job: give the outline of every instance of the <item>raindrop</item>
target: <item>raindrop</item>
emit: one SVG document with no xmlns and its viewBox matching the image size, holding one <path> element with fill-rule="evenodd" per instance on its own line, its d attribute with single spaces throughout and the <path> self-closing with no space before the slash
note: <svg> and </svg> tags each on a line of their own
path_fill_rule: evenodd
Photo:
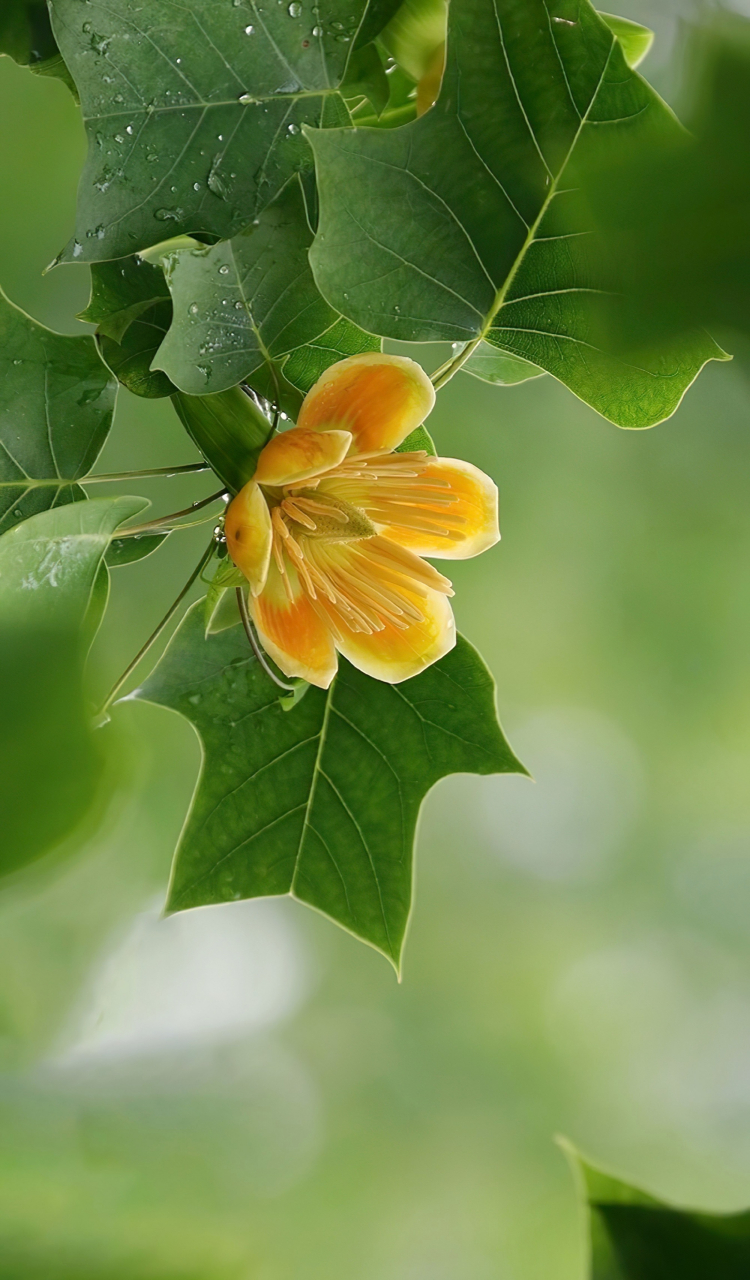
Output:
<svg viewBox="0 0 750 1280">
<path fill-rule="evenodd" d="M 20 366 L 23 362 L 24 361 L 20 358 L 15 358 L 12 363 L 16 366 Z"/>
<path fill-rule="evenodd" d="M 346 43 L 350 42 L 351 36 L 344 34 L 338 34 L 335 38 L 336 42 L 342 43 Z"/>
<path fill-rule="evenodd" d="M 288 5 L 288 12 L 291 17 L 296 18 L 300 17 L 302 12 L 302 5 L 296 1 L 298 0 L 293 0 L 293 2 Z"/>
<path fill-rule="evenodd" d="M 224 275 L 229 275 L 229 265 L 224 264 L 219 267 L 219 274 Z"/>
<path fill-rule="evenodd" d="M 93 28 L 91 22 L 85 22 L 82 27 L 83 34 L 88 34 L 92 32 Z"/>
<path fill-rule="evenodd" d="M 334 22 L 330 25 L 332 25 L 333 29 L 339 31 L 343 31 L 344 29 L 342 22 Z"/>
<path fill-rule="evenodd" d="M 161 208 L 155 211 L 154 216 L 158 221 L 180 220 L 183 216 L 183 211 L 180 209 L 173 210 L 165 208 Z"/>
<path fill-rule="evenodd" d="M 252 35 L 254 32 L 254 26 L 251 24 L 246 26 L 244 30 L 246 35 Z"/>
<path fill-rule="evenodd" d="M 77 258 L 81 256 L 83 252 L 83 248 L 80 242 L 74 240 L 72 252 L 72 257 Z"/>
<path fill-rule="evenodd" d="M 189 305 L 189 314 L 194 316 L 199 313 L 199 308 L 197 303 L 194 302 Z"/>
<path fill-rule="evenodd" d="M 201 190 L 201 183 L 197 181 L 193 183 L 193 189 L 197 192 Z"/>
<path fill-rule="evenodd" d="M 299 133 L 299 127 L 296 123 L 292 122 L 287 127 L 288 133 L 294 135 Z"/>
<path fill-rule="evenodd" d="M 21 518 L 22 514 L 22 510 L 20 508 L 16 508 L 13 513 L 16 518 Z"/>
<path fill-rule="evenodd" d="M 191 705 L 198 705 L 201 700 L 201 694 L 195 694 L 189 696 L 188 700 Z"/>
<path fill-rule="evenodd" d="M 242 301 L 236 301 L 234 305 L 235 310 L 241 311 L 244 309 Z"/>
<path fill-rule="evenodd" d="M 312 36 L 320 38 L 323 34 L 323 28 L 317 24 L 312 30 Z"/>
<path fill-rule="evenodd" d="M 257 99 L 250 94 L 246 93 L 239 97 L 238 102 L 242 105 L 247 105 L 252 104 L 257 102 Z"/>
<path fill-rule="evenodd" d="M 126 128 L 126 133 L 130 135 L 132 135 L 134 131 L 132 125 L 128 125 Z"/>
<path fill-rule="evenodd" d="M 149 152 L 146 157 L 147 163 L 153 163 L 159 161 L 159 156 L 157 152 Z"/>
<path fill-rule="evenodd" d="M 113 99 L 113 103 L 120 104 L 124 102 L 124 98 L 122 94 L 116 94 Z"/>
<path fill-rule="evenodd" d="M 115 134 L 113 140 L 118 144 L 123 144 L 125 140 L 123 134 Z"/>
<path fill-rule="evenodd" d="M 100 224 L 95 230 L 95 234 L 96 238 L 100 240 L 104 239 L 106 234 L 105 227 Z"/>
</svg>

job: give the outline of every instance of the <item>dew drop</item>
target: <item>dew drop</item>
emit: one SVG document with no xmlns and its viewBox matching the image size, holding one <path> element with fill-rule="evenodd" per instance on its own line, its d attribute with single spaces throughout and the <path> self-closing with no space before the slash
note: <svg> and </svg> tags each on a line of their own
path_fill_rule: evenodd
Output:
<svg viewBox="0 0 750 1280">
<path fill-rule="evenodd" d="M 323 35 L 323 28 L 317 24 L 312 30 L 312 35 L 318 38 Z"/>
<path fill-rule="evenodd" d="M 252 24 L 245 26 L 244 30 L 246 35 L 252 35 L 254 32 L 254 26 Z"/>
<path fill-rule="evenodd" d="M 92 23 L 88 21 L 83 24 L 82 28 L 83 34 L 88 34 L 92 32 L 93 28 Z"/>
<path fill-rule="evenodd" d="M 224 276 L 229 274 L 229 265 L 224 264 L 219 267 L 219 274 Z"/>
<path fill-rule="evenodd" d="M 113 102 L 117 104 L 121 104 L 124 102 L 124 98 L 122 94 L 118 94 L 113 97 Z"/>
<path fill-rule="evenodd" d="M 194 316 L 199 313 L 199 308 L 197 303 L 194 302 L 190 304 L 188 309 L 190 315 Z"/>
<path fill-rule="evenodd" d="M 255 103 L 257 100 L 250 93 L 245 93 L 239 97 L 238 102 L 242 105 L 247 105 Z"/>
<path fill-rule="evenodd" d="M 22 514 L 22 510 L 20 508 L 16 508 L 13 513 L 16 518 L 21 518 Z"/>
<path fill-rule="evenodd" d="M 126 128 L 126 132 L 128 135 L 132 135 L 134 131 L 132 125 L 128 125 Z"/>
<path fill-rule="evenodd" d="M 201 694 L 194 694 L 189 696 L 188 700 L 191 705 L 198 705 L 201 700 Z"/>
<path fill-rule="evenodd" d="M 293 0 L 293 2 L 288 5 L 288 12 L 291 17 L 296 18 L 300 17 L 302 12 L 302 5 L 296 1 L 298 0 Z"/>
<path fill-rule="evenodd" d="M 81 256 L 83 252 L 83 248 L 80 242 L 74 240 L 72 252 L 72 257 L 77 258 Z"/>
<path fill-rule="evenodd" d="M 341 33 L 343 34 L 338 34 L 335 38 L 336 42 L 341 43 L 346 43 L 350 42 L 351 37 L 349 35 Z"/>
<path fill-rule="evenodd" d="M 234 305 L 235 310 L 242 311 L 244 308 L 242 301 L 236 301 Z"/>
<path fill-rule="evenodd" d="M 294 135 L 299 133 L 299 127 L 296 123 L 292 122 L 287 126 L 288 134 Z"/>
<path fill-rule="evenodd" d="M 123 134 L 115 134 L 113 140 L 118 144 L 123 144 L 125 140 Z"/>
<path fill-rule="evenodd" d="M 183 216 L 183 211 L 180 209 L 175 209 L 161 208 L 155 211 L 154 216 L 158 221 L 180 220 Z"/>
</svg>

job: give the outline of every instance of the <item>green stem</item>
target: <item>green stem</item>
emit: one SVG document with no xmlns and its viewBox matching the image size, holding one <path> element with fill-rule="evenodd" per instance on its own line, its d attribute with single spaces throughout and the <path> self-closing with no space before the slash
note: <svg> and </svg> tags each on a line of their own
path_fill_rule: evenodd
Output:
<svg viewBox="0 0 750 1280">
<path fill-rule="evenodd" d="M 117 537 L 120 538 L 138 535 L 151 532 L 157 532 L 165 526 L 186 515 L 190 515 L 213 502 L 226 496 L 226 490 L 222 489 L 204 499 L 194 503 L 184 509 L 142 524 L 128 527 L 118 532 Z M 188 528 L 194 526 L 187 524 L 177 528 Z"/>
<path fill-rule="evenodd" d="M 201 462 L 173 467 L 166 467 L 142 470 L 103 474 L 83 477 L 77 483 L 86 484 L 121 481 L 135 479 L 155 478 L 160 476 L 169 477 L 178 475 L 203 472 L 210 469 L 209 464 L 205 462 Z"/>
<path fill-rule="evenodd" d="M 484 334 L 468 342 L 456 356 L 452 357 L 430 375 L 434 388 L 438 390 L 447 383 L 462 366 L 482 340 Z"/>
<path fill-rule="evenodd" d="M 96 718 L 96 724 L 104 724 L 107 712 L 125 683 L 163 631 L 213 554 L 215 543 L 213 537 L 206 550 L 185 584 L 155 629 L 112 687 Z"/>
</svg>

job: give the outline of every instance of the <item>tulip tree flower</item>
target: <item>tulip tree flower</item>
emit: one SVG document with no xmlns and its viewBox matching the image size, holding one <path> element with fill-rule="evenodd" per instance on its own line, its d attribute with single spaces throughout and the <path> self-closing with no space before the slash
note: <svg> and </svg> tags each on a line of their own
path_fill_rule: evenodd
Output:
<svg viewBox="0 0 750 1280">
<path fill-rule="evenodd" d="M 436 399 L 433 386 L 419 365 L 404 357 L 371 352 L 342 360 L 326 370 L 304 399 L 296 426 L 274 436 L 261 452 L 254 476 L 231 502 L 224 524 L 230 556 L 250 584 L 249 608 L 263 646 L 283 673 L 327 689 L 337 671 L 337 650 L 367 675 L 394 684 L 420 673 L 455 646 L 455 624 L 448 597 L 453 594 L 450 581 L 423 558 L 462 559 L 477 555 L 499 540 L 497 489 L 492 480 L 469 462 L 432 456 L 425 451 L 395 452 L 428 415 Z"/>
</svg>

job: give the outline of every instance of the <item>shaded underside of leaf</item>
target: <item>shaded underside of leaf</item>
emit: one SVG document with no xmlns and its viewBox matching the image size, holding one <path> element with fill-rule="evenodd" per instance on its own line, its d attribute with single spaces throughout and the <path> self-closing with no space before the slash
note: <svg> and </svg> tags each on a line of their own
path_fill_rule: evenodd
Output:
<svg viewBox="0 0 750 1280">
<path fill-rule="evenodd" d="M 104 443 L 111 426 L 115 403 L 116 383 L 99 357 L 93 338 L 61 336 L 45 328 L 9 302 L 0 289 L 0 532 L 37 512 L 83 498 L 82 489 L 75 483 L 90 470 Z"/>
<path fill-rule="evenodd" d="M 585 0 L 457 0 L 451 5 L 447 65 L 438 102 L 422 118 L 397 130 L 307 130 L 315 154 L 320 198 L 320 222 L 311 257 L 316 280 L 331 304 L 364 328 L 397 339 L 474 342 L 479 338 L 556 376 L 603 415 L 622 426 L 649 426 L 672 413 L 704 362 L 724 354 L 702 331 L 641 350 L 606 349 L 602 337 L 607 310 L 622 306 L 615 280 L 596 272 L 602 256 L 589 253 L 590 220 L 585 199 L 585 177 L 602 153 L 621 146 L 631 148 L 680 129 L 666 105 L 626 62 L 619 40 Z"/>
<path fill-rule="evenodd" d="M 345 124 L 349 115 L 339 89 L 353 48 L 365 32 L 370 40 L 392 11 L 392 5 L 361 0 L 330 0 L 314 9 L 307 4 L 220 3 L 216 0 L 151 0 L 145 5 L 139 0 L 50 0 L 54 32 L 80 92 L 90 149 L 81 181 L 75 238 L 64 254 L 68 260 L 103 260 L 127 256 L 185 230 L 229 238 L 249 223 L 272 200 L 293 173 L 313 163 L 300 129 L 304 123 L 323 127 Z"/>
<path fill-rule="evenodd" d="M 321 911 L 382 952 L 398 967 L 411 904 L 413 841 L 421 800 L 438 778 L 457 771 L 484 773 L 523 771 L 506 743 L 496 718 L 493 680 L 475 650 L 461 637 L 454 651 L 420 675 L 395 687 L 370 679 L 340 659 L 339 673 L 329 691 L 312 688 L 290 713 L 281 709 L 277 691 L 252 656 L 242 629 L 234 627 L 207 638 L 201 602 L 189 611 L 156 670 L 134 696 L 172 708 L 191 720 L 203 744 L 204 760 L 191 812 L 177 852 L 168 906 L 171 911 L 241 898 L 289 893 Z"/>
</svg>

